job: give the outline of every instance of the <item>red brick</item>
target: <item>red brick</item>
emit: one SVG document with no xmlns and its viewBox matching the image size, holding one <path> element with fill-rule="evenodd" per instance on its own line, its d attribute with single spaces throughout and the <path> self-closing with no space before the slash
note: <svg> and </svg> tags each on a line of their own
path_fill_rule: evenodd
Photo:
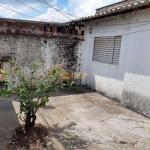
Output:
<svg viewBox="0 0 150 150">
<path fill-rule="evenodd" d="M 16 29 L 16 34 L 19 35 L 20 35 L 20 29 Z"/>
<path fill-rule="evenodd" d="M 12 32 L 12 30 L 11 29 L 7 29 L 7 34 L 11 34 Z"/>
<path fill-rule="evenodd" d="M 72 30 L 72 34 L 75 35 L 76 35 L 77 31 L 76 30 Z"/>
<path fill-rule="evenodd" d="M 57 27 L 52 27 L 52 32 L 57 33 Z"/>
<path fill-rule="evenodd" d="M 3 26 L 4 22 L 2 21 L 0 21 L 0 26 Z"/>
<path fill-rule="evenodd" d="M 39 24 L 35 24 L 34 27 L 35 30 L 37 30 L 41 27 L 40 26 Z"/>
<path fill-rule="evenodd" d="M 44 31 L 44 25 L 43 24 L 39 26 L 39 30 L 42 31 Z"/>
<path fill-rule="evenodd" d="M 47 32 L 45 32 L 44 36 L 47 37 L 51 34 Z"/>
<path fill-rule="evenodd" d="M 31 26 L 33 26 L 29 23 L 25 23 L 24 26 L 25 29 L 31 29 Z"/>
<path fill-rule="evenodd" d="M 51 27 L 50 26 L 46 26 L 46 31 L 49 32 L 51 31 Z"/>
<path fill-rule="evenodd" d="M 15 25 L 16 26 L 17 25 L 17 21 L 10 21 L 8 22 L 10 26 L 14 26 Z"/>
<path fill-rule="evenodd" d="M 20 33 L 22 35 L 28 35 L 28 31 L 23 29 L 22 29 Z"/>
<path fill-rule="evenodd" d="M 66 27 L 65 32 L 67 34 L 69 34 L 70 29 L 67 29 Z"/>
<path fill-rule="evenodd" d="M 24 29 L 25 26 L 24 23 L 20 22 L 18 22 L 17 25 L 19 29 Z"/>
</svg>

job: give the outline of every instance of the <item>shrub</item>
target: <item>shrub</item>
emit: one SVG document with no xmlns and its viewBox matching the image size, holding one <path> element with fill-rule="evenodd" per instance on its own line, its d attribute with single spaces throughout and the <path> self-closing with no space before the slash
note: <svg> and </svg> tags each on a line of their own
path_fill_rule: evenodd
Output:
<svg viewBox="0 0 150 150">
<path fill-rule="evenodd" d="M 0 89 L 0 96 L 7 96 L 11 94 L 17 94 L 19 98 L 20 106 L 20 110 L 18 114 L 17 115 L 24 123 L 25 121 L 25 127 L 26 131 L 28 131 L 32 128 L 34 127 L 36 119 L 36 114 L 39 108 L 44 108 L 49 100 L 48 90 L 49 91 L 54 91 L 56 92 L 59 87 L 63 88 L 63 85 L 61 81 L 61 76 L 60 76 L 63 69 L 63 65 L 59 64 L 58 65 L 54 65 L 51 69 L 47 70 L 46 70 L 44 66 L 44 62 L 38 62 L 40 61 L 32 62 L 29 64 L 30 68 L 28 73 L 23 71 L 25 70 L 24 69 L 13 61 L 10 62 L 16 67 L 12 67 L 12 72 L 17 78 L 17 83 L 13 86 L 10 81 L 6 83 L 12 86 L 12 88 L 8 90 L 4 88 Z M 2 81 L 5 75 L 5 77 L 7 76 L 6 72 L 3 71 L 3 75 L 1 72 L 0 76 L 0 80 Z M 39 75 L 39 70 L 42 70 L 40 74 Z"/>
</svg>

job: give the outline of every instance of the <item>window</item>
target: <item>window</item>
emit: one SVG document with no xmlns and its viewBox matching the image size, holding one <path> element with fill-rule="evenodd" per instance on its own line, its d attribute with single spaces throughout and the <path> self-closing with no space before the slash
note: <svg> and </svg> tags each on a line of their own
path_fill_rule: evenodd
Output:
<svg viewBox="0 0 150 150">
<path fill-rule="evenodd" d="M 94 61 L 105 63 L 112 64 L 117 64 L 115 65 L 119 64 L 119 60 L 120 54 L 121 45 L 122 37 L 120 36 L 112 36 L 108 37 L 95 37 L 94 42 L 93 58 L 93 62 Z"/>
</svg>

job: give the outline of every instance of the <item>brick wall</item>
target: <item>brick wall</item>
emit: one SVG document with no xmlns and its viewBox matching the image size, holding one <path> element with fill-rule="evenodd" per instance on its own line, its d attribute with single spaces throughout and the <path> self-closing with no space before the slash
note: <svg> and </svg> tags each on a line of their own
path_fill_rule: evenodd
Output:
<svg viewBox="0 0 150 150">
<path fill-rule="evenodd" d="M 62 23 L 50 23 L 46 22 L 30 21 L 16 20 L 14 19 L 0 18 L 0 34 L 15 35 L 22 35 L 31 36 L 42 37 L 53 38 L 58 36 L 59 34 L 59 37 L 63 37 L 67 38 L 69 35 L 69 39 L 70 38 L 80 39 L 83 38 L 84 31 L 84 27 L 77 26 L 66 23 L 60 24 Z"/>
</svg>

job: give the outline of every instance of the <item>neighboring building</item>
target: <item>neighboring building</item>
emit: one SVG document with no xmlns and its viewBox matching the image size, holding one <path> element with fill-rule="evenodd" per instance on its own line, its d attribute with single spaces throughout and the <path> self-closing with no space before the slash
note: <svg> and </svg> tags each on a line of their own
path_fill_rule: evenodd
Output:
<svg viewBox="0 0 150 150">
<path fill-rule="evenodd" d="M 82 72 L 88 72 L 88 78 L 82 79 L 82 84 L 86 85 L 91 88 L 103 93 L 110 97 L 119 101 L 125 106 L 142 114 L 150 117 L 150 0 L 126 0 L 121 2 L 101 8 L 97 9 L 95 15 L 75 20 L 72 21 L 75 23 L 84 24 L 86 29 L 84 36 L 85 40 L 83 43 L 83 49 Z"/>
<path fill-rule="evenodd" d="M 69 23 L 52 23 L 44 22 L 16 20 L 14 19 L 0 18 L 0 69 L 6 70 L 9 74 L 9 78 L 15 85 L 16 81 L 16 77 L 11 74 L 11 70 L 12 66 L 10 66 L 9 59 L 15 59 L 17 63 L 24 67 L 25 72 L 28 72 L 29 68 L 29 62 L 34 61 L 38 59 L 41 59 L 45 61 L 46 67 L 48 69 L 55 64 L 61 63 L 64 64 L 65 68 L 67 72 L 80 72 L 80 68 L 81 64 L 80 60 L 80 56 L 83 38 L 83 34 L 84 34 L 82 26 L 76 26 Z M 38 74 L 41 74 L 40 69 Z"/>
</svg>

